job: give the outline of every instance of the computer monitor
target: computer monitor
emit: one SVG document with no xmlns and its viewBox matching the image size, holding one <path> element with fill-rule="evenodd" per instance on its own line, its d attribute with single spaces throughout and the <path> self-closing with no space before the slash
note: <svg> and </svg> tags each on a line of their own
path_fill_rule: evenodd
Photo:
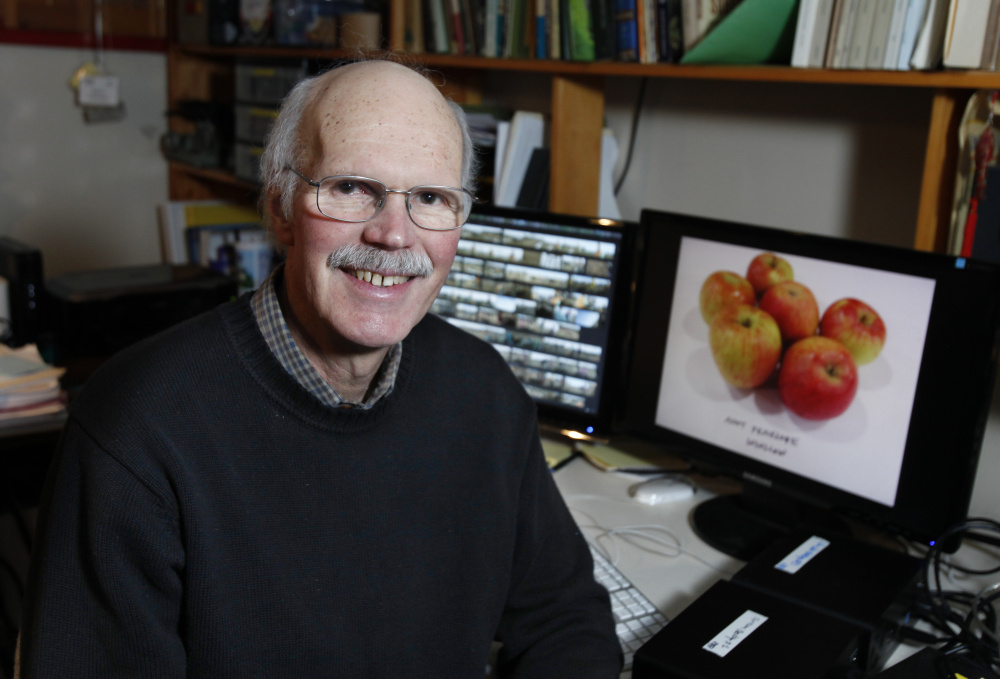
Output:
<svg viewBox="0 0 1000 679">
<path fill-rule="evenodd" d="M 577 438 L 606 439 L 613 426 L 619 387 L 624 377 L 624 357 L 633 274 L 633 237 L 638 224 L 511 208 L 477 207 L 463 228 L 454 265 L 430 311 L 495 346 L 537 404 L 541 427 Z"/>
<path fill-rule="evenodd" d="M 700 470 L 740 478 L 743 492 L 699 504 L 691 518 L 697 535 L 722 551 L 747 560 L 789 526 L 849 516 L 868 521 L 894 534 L 929 544 L 967 514 L 991 398 L 997 359 L 1000 275 L 995 265 L 943 255 L 650 210 L 641 216 L 643 252 L 626 418 L 633 429 L 662 443 Z M 791 278 L 801 286 L 783 283 L 762 294 L 752 285 L 751 262 L 766 252 L 791 265 L 786 269 L 767 256 L 755 266 L 775 280 Z M 717 272 L 729 272 L 737 277 L 713 276 Z"/>
</svg>

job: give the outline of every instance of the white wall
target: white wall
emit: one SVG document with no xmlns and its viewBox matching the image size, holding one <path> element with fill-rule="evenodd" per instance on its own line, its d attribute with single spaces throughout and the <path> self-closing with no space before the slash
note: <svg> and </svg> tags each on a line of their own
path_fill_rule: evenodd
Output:
<svg viewBox="0 0 1000 679">
<path fill-rule="evenodd" d="M 166 129 L 166 90 L 165 55 L 156 53 L 107 51 L 104 58 L 107 71 L 120 78 L 121 96 L 127 110 L 124 120 L 87 124 L 67 82 L 77 67 L 95 58 L 91 50 L 0 45 L 0 235 L 11 237 L 42 249 L 46 276 L 79 270 L 150 263 L 160 260 L 155 206 L 167 198 L 167 169 L 159 150 L 159 137 Z"/>
</svg>

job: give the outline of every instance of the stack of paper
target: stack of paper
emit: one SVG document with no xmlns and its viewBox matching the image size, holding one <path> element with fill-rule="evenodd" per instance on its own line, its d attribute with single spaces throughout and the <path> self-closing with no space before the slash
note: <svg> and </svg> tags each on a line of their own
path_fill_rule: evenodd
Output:
<svg viewBox="0 0 1000 679">
<path fill-rule="evenodd" d="M 46 364 L 33 344 L 13 349 L 0 344 L 0 426 L 6 426 L 15 422 L 20 423 L 28 418 L 59 413 L 65 409 L 65 396 L 59 381 L 66 369 Z"/>
</svg>

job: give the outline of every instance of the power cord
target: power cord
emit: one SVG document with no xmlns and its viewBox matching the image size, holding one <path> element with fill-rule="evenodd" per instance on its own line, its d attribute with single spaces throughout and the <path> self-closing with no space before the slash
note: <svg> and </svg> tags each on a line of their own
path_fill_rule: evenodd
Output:
<svg viewBox="0 0 1000 679">
<path fill-rule="evenodd" d="M 628 149 L 621 174 L 614 186 L 614 195 L 618 195 L 629 171 L 631 164 L 637 137 L 638 127 L 641 112 L 643 108 L 645 96 L 648 84 L 648 78 L 642 78 L 640 81 L 640 86 L 633 112 Z"/>
</svg>

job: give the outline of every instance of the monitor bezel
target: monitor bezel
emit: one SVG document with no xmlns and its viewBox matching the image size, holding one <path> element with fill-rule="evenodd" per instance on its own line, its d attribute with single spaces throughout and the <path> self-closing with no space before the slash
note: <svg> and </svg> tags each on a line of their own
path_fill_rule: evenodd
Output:
<svg viewBox="0 0 1000 679">
<path fill-rule="evenodd" d="M 638 222 L 619 219 L 596 218 L 524 208 L 501 207 L 490 204 L 479 204 L 474 207 L 467 223 L 476 223 L 477 219 L 500 219 L 511 223 L 523 222 L 536 228 L 540 225 L 567 226 L 585 230 L 617 231 L 621 236 L 619 263 L 616 270 L 609 316 L 609 333 L 597 411 L 591 413 L 536 400 L 539 424 L 543 432 L 576 440 L 609 441 L 621 417 L 622 395 L 627 377 L 628 351 L 631 340 L 632 317 L 636 276 L 636 238 L 639 227 Z"/>
<path fill-rule="evenodd" d="M 811 506 L 852 516 L 904 537 L 929 543 L 967 515 L 993 390 L 1000 325 L 1000 268 L 993 264 L 884 245 L 654 210 L 644 210 L 641 217 L 642 258 L 626 412 L 627 425 L 636 433 L 664 445 L 697 468 L 730 476 Z M 931 278 L 936 286 L 895 503 L 890 507 L 656 425 L 654 419 L 668 328 L 677 257 L 684 235 Z M 990 291 L 974 314 L 962 314 L 957 311 L 971 302 L 962 296 L 979 286 Z M 949 351 L 948 323 L 961 330 L 958 351 Z"/>
</svg>

